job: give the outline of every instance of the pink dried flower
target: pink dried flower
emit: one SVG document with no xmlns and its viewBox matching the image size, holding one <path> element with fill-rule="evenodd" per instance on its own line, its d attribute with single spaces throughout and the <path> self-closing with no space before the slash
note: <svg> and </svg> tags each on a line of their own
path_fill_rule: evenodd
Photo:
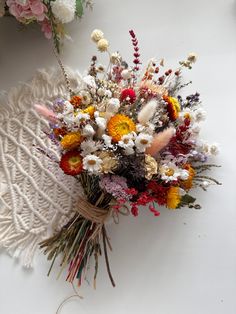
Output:
<svg viewBox="0 0 236 314">
<path fill-rule="evenodd" d="M 42 21 L 46 18 L 47 9 L 46 5 L 40 0 L 27 0 L 23 1 L 15 0 L 7 0 L 6 3 L 8 5 L 10 14 L 11 14 L 16 17 L 16 19 L 23 23 L 27 21 L 28 20 L 33 20 Z"/>
<path fill-rule="evenodd" d="M 50 121 L 52 122 L 56 122 L 57 120 L 56 116 L 55 116 L 54 112 L 47 108 L 41 105 L 36 105 L 38 104 L 34 105 L 35 110 L 40 114 Z"/>
<path fill-rule="evenodd" d="M 126 191 L 128 188 L 126 179 L 123 177 L 121 177 L 116 175 L 108 176 L 110 175 L 106 175 L 102 177 L 100 183 L 100 187 L 110 194 L 117 200 L 118 200 L 119 204 L 122 204 L 131 198 L 131 197 Z"/>
<path fill-rule="evenodd" d="M 46 18 L 42 21 L 41 25 L 41 29 L 47 39 L 51 39 L 52 37 L 52 30 L 50 21 Z"/>
<path fill-rule="evenodd" d="M 162 132 L 159 133 L 155 135 L 154 136 L 152 143 L 152 144 L 148 149 L 147 147 L 146 153 L 149 154 L 154 157 L 156 156 L 158 152 L 166 146 L 167 146 L 173 136 L 174 136 L 175 130 L 173 127 L 169 127 L 171 128 L 168 128 Z"/>
</svg>

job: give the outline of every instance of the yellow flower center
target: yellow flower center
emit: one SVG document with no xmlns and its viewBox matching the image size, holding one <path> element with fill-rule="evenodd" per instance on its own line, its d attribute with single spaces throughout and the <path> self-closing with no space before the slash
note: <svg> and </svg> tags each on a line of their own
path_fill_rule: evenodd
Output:
<svg viewBox="0 0 236 314">
<path fill-rule="evenodd" d="M 90 160 L 89 159 L 88 164 L 92 166 L 96 164 L 96 161 L 94 160 Z"/>
<path fill-rule="evenodd" d="M 168 176 L 173 176 L 174 172 L 174 170 L 170 168 L 164 173 Z"/>
<path fill-rule="evenodd" d="M 147 145 L 148 144 L 148 140 L 144 139 L 143 139 L 139 142 L 143 145 Z"/>
</svg>

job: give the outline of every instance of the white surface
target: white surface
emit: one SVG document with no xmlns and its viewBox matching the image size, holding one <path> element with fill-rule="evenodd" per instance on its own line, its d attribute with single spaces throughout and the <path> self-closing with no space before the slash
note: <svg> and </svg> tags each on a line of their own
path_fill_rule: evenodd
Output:
<svg viewBox="0 0 236 314">
<path fill-rule="evenodd" d="M 232 0 L 164 0 L 131 1 L 96 0 L 94 11 L 88 14 L 80 23 L 72 23 L 69 27 L 75 43 L 70 43 L 64 48 L 63 62 L 82 71 L 89 64 L 90 56 L 95 53 L 95 47 L 89 40 L 90 32 L 95 28 L 100 28 L 104 31 L 114 50 L 118 49 L 128 60 L 132 60 L 132 51 L 128 31 L 131 27 L 136 31 L 140 44 L 142 61 L 154 56 L 166 57 L 167 64 L 173 65 L 183 58 L 191 51 L 196 51 L 200 57 L 192 72 L 185 74 L 194 81 L 191 91 L 200 91 L 208 116 L 203 132 L 206 139 L 221 143 L 221 154 L 216 161 L 224 166 L 213 173 L 223 183 L 223 187 L 213 187 L 206 193 L 198 193 L 198 199 L 203 208 L 199 211 L 186 209 L 175 211 L 162 210 L 160 218 L 154 218 L 148 213 L 143 212 L 138 218 L 123 218 L 118 226 L 111 225 L 108 230 L 111 237 L 114 251 L 110 255 L 111 267 L 118 286 L 114 289 L 110 286 L 103 260 L 101 260 L 96 292 L 85 283 L 80 293 L 86 298 L 82 301 L 75 300 L 67 304 L 61 313 L 76 314 L 134 314 L 148 313 L 153 314 L 236 314 L 236 213 L 235 176 L 236 172 L 235 157 L 235 123 L 236 19 L 236 3 Z M 61 279 L 57 282 L 55 271 L 50 278 L 45 277 L 49 266 L 42 254 L 36 259 L 34 271 L 22 270 L 21 265 L 3 253 L 0 257 L 0 314 L 54 314 L 58 305 L 63 298 L 73 293 L 71 287 Z M 37 30 L 17 31 L 15 23 L 9 19 L 0 20 L 0 89 L 6 89 L 30 78 L 36 69 L 56 64 L 50 45 Z"/>
</svg>

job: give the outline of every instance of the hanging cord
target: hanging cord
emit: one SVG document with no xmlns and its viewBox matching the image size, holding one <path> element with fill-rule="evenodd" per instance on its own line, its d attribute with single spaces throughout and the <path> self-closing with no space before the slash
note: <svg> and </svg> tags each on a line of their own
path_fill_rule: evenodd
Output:
<svg viewBox="0 0 236 314">
<path fill-rule="evenodd" d="M 74 93 L 72 89 L 71 90 L 70 81 L 68 75 L 66 72 L 65 68 L 56 50 L 54 49 L 56 48 L 53 48 L 53 52 L 62 71 L 62 73 L 64 77 L 67 89 L 71 97 L 75 94 Z"/>
<path fill-rule="evenodd" d="M 67 302 L 73 298 L 76 298 L 83 299 L 83 296 L 80 296 L 77 291 L 73 283 L 71 284 L 73 289 L 73 290 L 75 293 L 75 294 L 68 297 L 63 300 L 60 304 L 57 309 L 56 314 L 58 314 L 62 311 L 61 310 Z"/>
</svg>

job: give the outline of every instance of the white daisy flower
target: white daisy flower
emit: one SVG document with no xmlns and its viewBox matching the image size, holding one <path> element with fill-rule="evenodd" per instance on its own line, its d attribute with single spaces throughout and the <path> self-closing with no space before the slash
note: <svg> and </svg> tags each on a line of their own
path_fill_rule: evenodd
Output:
<svg viewBox="0 0 236 314">
<path fill-rule="evenodd" d="M 83 133 L 82 131 L 83 136 L 90 137 L 91 137 L 95 134 L 95 130 L 93 128 L 90 124 L 87 124 L 83 129 Z"/>
<path fill-rule="evenodd" d="M 82 151 L 81 154 L 84 158 L 87 154 L 88 155 L 98 150 L 99 147 L 97 146 L 95 141 L 91 140 L 86 140 L 82 142 L 80 146 Z"/>
<path fill-rule="evenodd" d="M 147 148 L 151 145 L 153 138 L 154 137 L 150 135 L 145 133 L 141 133 L 136 137 L 135 142 L 136 148 L 138 152 L 145 152 L 146 148 Z"/>
<path fill-rule="evenodd" d="M 100 172 L 102 167 L 102 161 L 99 157 L 90 154 L 90 155 L 85 156 L 83 159 L 83 166 L 84 170 L 86 170 L 91 173 L 96 174 Z"/>
<path fill-rule="evenodd" d="M 125 149 L 129 148 L 133 148 L 134 145 L 133 136 L 132 134 L 128 134 L 123 136 L 122 136 L 121 140 L 118 143 L 119 146 Z"/>
<path fill-rule="evenodd" d="M 161 179 L 165 181 L 166 182 L 174 181 L 178 180 L 178 179 L 181 175 L 181 170 L 183 169 L 179 169 L 174 163 L 169 163 L 167 164 L 162 164 L 164 165 L 160 166 L 159 171 L 161 175 Z"/>
</svg>

